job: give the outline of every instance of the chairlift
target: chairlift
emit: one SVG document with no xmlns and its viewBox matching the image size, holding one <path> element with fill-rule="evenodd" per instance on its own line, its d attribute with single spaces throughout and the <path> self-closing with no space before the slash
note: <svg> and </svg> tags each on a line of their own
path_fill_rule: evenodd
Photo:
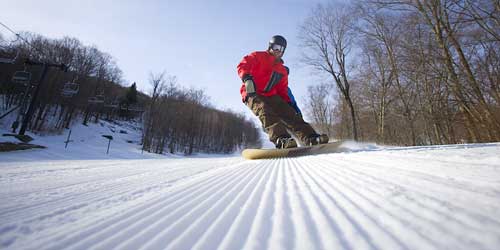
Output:
<svg viewBox="0 0 500 250">
<path fill-rule="evenodd" d="M 96 95 L 96 99 L 100 101 L 100 102 L 104 102 L 104 96 L 102 95 Z"/>
<path fill-rule="evenodd" d="M 73 97 L 73 94 L 64 92 L 61 93 L 62 97 L 69 98 Z"/>
<path fill-rule="evenodd" d="M 13 64 L 14 64 L 17 59 L 19 55 L 19 51 L 17 51 L 16 56 L 13 58 L 0 58 L 0 63 Z"/>
<path fill-rule="evenodd" d="M 4 58 L 0 58 L 0 63 L 13 64 L 15 60 L 16 59 Z"/>
<path fill-rule="evenodd" d="M 62 91 L 63 96 L 71 96 L 77 94 L 79 91 L 79 84 L 77 83 L 72 82 L 68 82 L 64 84 Z"/>
<path fill-rule="evenodd" d="M 110 103 L 103 105 L 106 107 L 113 108 L 117 108 L 119 107 L 119 103 L 118 101 L 114 101 Z"/>
<path fill-rule="evenodd" d="M 26 71 L 16 71 L 13 76 L 12 79 L 13 82 L 16 83 L 25 85 L 29 83 L 31 79 L 31 73 Z"/>
<path fill-rule="evenodd" d="M 104 103 L 104 96 L 100 95 L 96 95 L 95 97 L 90 97 L 88 100 L 89 103 L 93 104 L 97 104 Z"/>
</svg>

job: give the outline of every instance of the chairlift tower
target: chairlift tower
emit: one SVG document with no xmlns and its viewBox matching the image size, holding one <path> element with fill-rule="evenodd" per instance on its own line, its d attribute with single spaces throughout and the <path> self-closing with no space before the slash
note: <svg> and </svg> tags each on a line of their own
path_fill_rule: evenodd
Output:
<svg viewBox="0 0 500 250">
<path fill-rule="evenodd" d="M 22 84 L 23 86 L 27 86 L 27 89 L 24 96 L 22 100 L 22 104 L 16 106 L 5 113 L 0 115 L 0 119 L 1 119 L 6 116 L 20 107 L 21 107 L 21 114 L 22 110 L 22 109 L 25 105 L 25 99 L 27 95 L 29 86 L 29 84 L 31 77 L 31 73 L 26 71 L 26 66 L 24 70 L 24 71 L 16 71 L 12 78 L 12 82 L 16 83 L 17 84 Z M 17 51 L 16 56 L 13 58 L 0 58 L 0 63 L 7 64 L 14 64 L 17 59 L 19 55 L 19 51 Z"/>
<path fill-rule="evenodd" d="M 26 131 L 28 123 L 34 111 L 34 107 L 41 87 L 42 86 L 49 67 L 52 67 L 59 68 L 62 70 L 67 70 L 67 67 L 63 64 L 55 64 L 47 63 L 35 62 L 28 59 L 29 60 L 26 60 L 25 64 L 32 65 L 36 65 L 43 66 L 42 73 L 35 88 L 31 101 L 25 116 L 24 116 L 21 128 L 20 127 L 19 135 L 24 135 Z"/>
</svg>

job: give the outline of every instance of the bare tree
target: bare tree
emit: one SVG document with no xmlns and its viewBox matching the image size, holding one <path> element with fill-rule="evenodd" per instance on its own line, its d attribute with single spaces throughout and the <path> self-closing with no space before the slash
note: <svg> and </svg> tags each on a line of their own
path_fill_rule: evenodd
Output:
<svg viewBox="0 0 500 250">
<path fill-rule="evenodd" d="M 454 5 L 455 3 L 458 8 L 455 10 L 464 16 L 464 21 L 471 21 L 476 23 L 480 28 L 486 32 L 490 38 L 500 42 L 500 1 L 496 0 L 454 0 Z"/>
<path fill-rule="evenodd" d="M 150 151 L 152 146 L 154 132 L 154 125 L 156 121 L 154 118 L 156 118 L 155 114 L 157 101 L 162 94 L 164 90 L 166 81 L 166 72 L 164 71 L 160 73 L 150 73 L 149 78 L 149 83 L 152 88 L 150 93 L 151 97 L 148 110 L 147 117 L 145 121 L 143 140 L 142 145 L 143 143 L 143 150 Z M 174 81 L 175 81 L 175 78 L 169 78 Z"/>
<path fill-rule="evenodd" d="M 386 119 L 389 108 L 389 104 L 395 99 L 390 95 L 393 84 L 393 79 L 394 75 L 390 69 L 390 64 L 387 59 L 387 57 L 382 48 L 379 44 L 373 43 L 374 39 L 365 39 L 363 45 L 364 57 L 363 66 L 360 72 L 363 78 L 366 99 L 371 107 L 373 111 L 377 128 L 377 141 L 380 142 L 385 143 L 386 139 Z"/>
<path fill-rule="evenodd" d="M 380 52 L 387 60 L 389 71 L 387 78 L 382 78 L 381 86 L 382 92 L 386 92 L 389 85 L 393 85 L 399 101 L 401 103 L 403 114 L 410 132 L 412 145 L 416 145 L 416 137 L 415 118 L 416 114 L 413 107 L 415 99 L 415 84 L 402 82 L 401 68 L 402 60 L 399 51 L 402 44 L 399 37 L 404 33 L 403 27 L 404 23 L 402 19 L 397 15 L 390 15 L 386 13 L 374 12 L 369 8 L 362 8 L 362 14 L 364 22 L 359 30 L 369 39 L 379 45 Z M 386 101 L 383 99 L 382 104 Z M 381 58 L 378 59 L 380 63 Z"/>
<path fill-rule="evenodd" d="M 500 43 L 498 39 L 500 6 L 499 0 L 431 0 L 358 0 L 357 10 L 362 10 L 355 23 L 357 28 L 350 33 L 349 49 L 356 52 L 356 71 L 346 66 L 351 99 L 355 106 L 358 133 L 362 139 L 373 139 L 388 144 L 411 145 L 498 141 L 500 137 Z M 337 57 L 337 43 L 331 42 L 335 36 L 327 35 L 334 29 L 322 23 L 343 23 L 334 18 L 327 19 L 333 11 L 321 5 L 316 7 L 301 28 L 304 47 L 309 49 L 304 56 L 305 62 L 330 76 L 335 80 L 336 75 L 344 84 Z M 337 86 L 343 99 L 335 108 L 337 116 L 344 121 L 349 120 L 346 115 L 350 109 L 341 87 Z M 344 122 L 332 125 L 336 134 L 344 136 L 350 128 Z M 308 103 L 312 111 L 322 102 Z M 314 97 L 321 97 L 317 92 Z"/>
<path fill-rule="evenodd" d="M 497 141 L 500 137 L 500 120 L 496 117 L 495 112 L 492 108 L 482 85 L 482 82 L 478 81 L 477 76 L 471 64 L 470 56 L 466 55 L 468 45 L 464 43 L 464 35 L 470 28 L 470 22 L 465 18 L 470 12 L 463 12 L 465 2 L 454 0 L 436 0 L 432 1 L 416 0 L 408 1 L 375 1 L 382 6 L 387 7 L 402 6 L 411 11 L 416 11 L 433 32 L 437 43 L 442 53 L 441 57 L 445 65 L 450 79 L 449 83 L 451 91 L 456 99 L 460 110 L 463 115 L 469 137 L 471 141 L 482 141 L 485 134 L 488 141 Z M 490 19 L 495 23 L 498 18 L 497 3 L 492 4 L 493 9 L 490 15 Z M 490 29 L 483 27 L 483 30 L 490 31 Z M 473 3 L 470 7 L 475 8 Z"/>
<path fill-rule="evenodd" d="M 356 113 L 351 96 L 351 89 L 349 75 L 349 66 L 347 59 L 353 46 L 355 16 L 355 12 L 347 5 L 336 3 L 337 4 L 318 5 L 300 28 L 300 36 L 303 46 L 307 51 L 303 54 L 304 62 L 322 72 L 326 73 L 332 78 L 347 104 L 350 111 L 350 117 L 352 125 L 352 136 L 354 140 L 358 140 L 358 135 L 356 121 Z"/>
<path fill-rule="evenodd" d="M 327 134 L 329 137 L 333 137 L 334 133 L 332 125 L 335 121 L 334 116 L 334 110 L 335 106 L 332 99 L 334 95 L 331 84 L 319 84 L 319 85 L 308 86 L 308 96 L 306 105 L 309 107 L 313 122 L 314 126 L 320 131 Z"/>
</svg>

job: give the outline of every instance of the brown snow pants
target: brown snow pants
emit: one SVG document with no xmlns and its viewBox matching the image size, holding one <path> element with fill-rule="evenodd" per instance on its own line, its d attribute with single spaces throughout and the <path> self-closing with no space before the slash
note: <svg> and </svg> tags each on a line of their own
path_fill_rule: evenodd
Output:
<svg viewBox="0 0 500 250">
<path fill-rule="evenodd" d="M 279 96 L 272 96 L 270 97 L 258 95 L 257 96 L 249 98 L 246 104 L 259 119 L 261 122 L 265 131 L 269 136 L 271 142 L 275 143 L 278 138 L 284 136 L 290 136 L 289 131 L 292 133 L 303 143 L 308 136 L 315 133 L 315 131 L 309 124 L 305 122 L 301 116 L 297 115 L 294 109 Z"/>
</svg>

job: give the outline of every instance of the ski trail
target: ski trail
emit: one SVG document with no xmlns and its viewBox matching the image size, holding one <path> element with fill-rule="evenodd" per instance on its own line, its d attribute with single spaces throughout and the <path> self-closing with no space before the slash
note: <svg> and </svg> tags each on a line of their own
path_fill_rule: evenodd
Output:
<svg viewBox="0 0 500 250">
<path fill-rule="evenodd" d="M 242 207 L 240 211 L 234 220 L 227 233 L 218 247 L 208 248 L 213 249 L 217 248 L 222 249 L 243 249 L 243 245 L 252 228 L 260 206 L 266 206 L 261 204 L 261 200 L 264 196 L 264 192 L 269 188 L 270 183 L 272 180 L 272 174 L 275 173 L 272 166 L 273 162 L 271 161 L 263 161 L 262 163 L 267 170 L 266 174 L 255 187 L 251 195 Z"/>
<path fill-rule="evenodd" d="M 167 249 L 324 249 L 475 249 L 496 250 L 500 244 L 500 165 L 496 164 L 492 155 L 489 159 L 473 158 L 469 160 L 469 153 L 455 157 L 456 151 L 447 152 L 422 148 L 417 150 L 386 150 L 370 152 L 355 152 L 264 160 L 248 161 L 236 158 L 177 160 L 66 162 L 28 164 L 20 163 L 13 167 L 0 165 L 0 198 L 8 204 L 0 204 L 0 249 L 139 249 L 144 250 Z M 489 150 L 491 156 L 499 146 L 475 150 Z M 32 179 L 35 186 L 28 185 Z"/>
<path fill-rule="evenodd" d="M 411 174 L 392 171 L 384 175 L 376 174 L 372 174 L 371 178 L 379 181 L 383 183 L 388 183 L 397 189 L 408 191 L 414 191 L 414 194 L 419 196 L 416 202 L 425 200 L 425 206 L 431 206 L 442 215 L 455 222 L 460 223 L 460 226 L 472 228 L 476 230 L 480 230 L 486 226 L 491 225 L 496 229 L 500 225 L 497 219 L 499 217 L 491 218 L 484 217 L 483 213 L 477 212 L 478 208 L 481 210 L 498 211 L 498 203 L 491 197 L 479 197 L 484 193 L 464 189 L 459 184 L 455 190 L 449 185 L 441 185 L 444 180 L 437 180 L 426 178 L 415 178 Z M 359 164 L 364 174 L 368 173 L 379 172 L 376 168 L 372 167 L 373 163 L 366 164 Z M 469 204 L 473 199 L 475 203 L 479 203 L 476 209 L 472 210 Z M 445 201 L 441 198 L 446 196 L 455 198 L 450 201 Z M 460 216 L 450 216 L 450 210 L 454 211 L 455 215 L 458 211 Z M 484 221 L 481 224 L 474 226 L 477 222 L 477 217 Z M 404 184 L 397 181 L 410 182 L 413 184 L 411 185 Z M 383 179 L 390 175 L 391 179 Z M 411 177 L 411 181 L 406 179 Z M 440 193 L 440 197 L 435 195 Z"/>
<path fill-rule="evenodd" d="M 393 165 L 389 166 L 385 165 L 382 167 L 391 169 L 391 173 L 400 173 L 406 177 L 412 177 L 418 180 L 428 181 L 434 184 L 438 184 L 442 187 L 446 188 L 450 188 L 454 190 L 458 189 L 470 192 L 476 195 L 478 194 L 490 197 L 498 197 L 500 194 L 500 189 L 487 190 L 487 193 L 478 184 L 490 177 L 496 176 L 495 174 L 489 171 L 483 171 L 483 174 L 476 176 L 471 176 L 470 173 L 465 174 L 463 170 L 457 170 L 456 165 L 453 165 L 447 162 L 439 164 L 439 168 L 445 168 L 448 170 L 443 173 L 436 171 L 436 167 L 430 168 L 426 168 L 424 162 L 422 162 L 411 160 L 399 160 L 391 158 Z M 382 166 L 381 164 L 363 159 L 353 159 L 348 162 L 356 162 L 365 167 L 369 166 L 374 168 Z M 474 181 L 474 185 L 469 184 L 472 178 Z M 499 181 L 497 177 L 495 181 Z M 405 166 L 404 168 L 399 166 Z M 480 190 L 483 192 L 477 192 Z"/>
<path fill-rule="evenodd" d="M 152 209 L 152 213 L 146 214 L 148 215 L 135 218 L 133 223 L 135 227 L 128 226 L 128 230 L 120 234 L 115 234 L 116 241 L 112 238 L 106 239 L 107 244 L 103 244 L 97 248 L 100 249 L 108 249 L 109 246 L 115 246 L 126 245 L 136 249 L 143 244 L 142 237 L 149 238 L 148 236 L 154 235 L 160 228 L 169 227 L 177 222 L 175 219 L 179 217 L 184 218 L 186 213 L 194 206 L 199 203 L 202 197 L 215 191 L 220 188 L 224 189 L 224 186 L 226 178 L 231 179 L 246 169 L 242 168 L 228 176 L 218 176 L 213 182 L 210 188 L 205 188 L 202 186 L 196 191 L 192 191 L 187 194 L 177 199 L 177 196 L 165 200 L 164 205 L 158 208 L 156 202 L 151 204 L 156 208 Z M 127 238 L 129 234 L 135 234 L 135 237 Z M 213 195 L 207 197 L 211 198 Z"/>
<path fill-rule="evenodd" d="M 43 214 L 49 208 L 55 203 L 60 204 L 63 202 L 73 205 L 76 201 L 93 201 L 87 203 L 94 203 L 100 200 L 94 200 L 95 197 L 99 197 L 103 200 L 110 200 L 120 195 L 127 194 L 132 187 L 122 188 L 128 185 L 136 179 L 146 178 L 149 176 L 153 177 L 158 174 L 147 172 L 136 168 L 133 174 L 123 174 L 111 178 L 107 176 L 104 178 L 100 177 L 90 180 L 69 184 L 71 185 L 59 185 L 55 187 L 46 188 L 37 191 L 33 193 L 33 197 L 38 197 L 46 200 L 42 202 L 36 202 L 36 199 L 30 200 L 31 204 L 26 206 L 20 206 L 11 208 L 5 207 L 1 207 L 0 219 L 6 218 L 15 219 L 24 219 L 26 214 Z M 168 180 L 161 183 L 153 182 L 154 186 L 147 187 L 143 182 L 136 183 L 137 187 L 132 190 L 138 194 L 138 189 L 151 190 L 156 188 L 160 188 L 165 185 L 168 185 L 178 180 Z M 181 166 L 173 169 L 162 170 L 160 175 L 168 175 L 177 171 L 185 166 Z M 108 190 L 117 190 L 116 193 L 110 192 L 106 192 L 107 196 L 101 196 L 103 189 Z M 9 204 L 9 201 L 15 201 L 15 197 L 9 196 L 5 204 Z M 51 194 L 52 199 L 48 199 L 40 194 Z M 117 167 L 117 164 L 106 164 L 105 167 Z M 192 173 L 187 173 L 184 177 L 189 176 L 191 177 L 196 175 Z M 82 184 L 86 184 L 84 190 L 89 190 L 82 193 Z M 112 173 L 117 171 L 103 168 L 108 172 Z M 18 183 L 12 183 L 13 186 L 22 185 Z M 100 169 L 103 167 L 93 167 L 92 169 Z M 19 196 L 26 196 L 22 192 Z M 84 174 L 79 172 L 79 176 Z M 52 175 L 48 178 L 54 178 Z M 102 171 L 98 174 L 102 175 Z M 71 193 L 73 195 L 65 195 Z M 57 195 L 64 194 L 65 196 Z"/>
<path fill-rule="evenodd" d="M 380 247 L 375 244 L 374 237 L 371 233 L 377 225 L 372 219 L 357 203 L 359 200 L 354 201 L 344 189 L 337 187 L 336 179 L 328 179 L 317 172 L 313 174 L 317 177 L 316 184 L 321 191 L 321 193 L 326 195 L 327 200 L 326 204 L 330 205 L 333 214 L 337 215 L 335 219 L 342 227 L 346 236 L 352 243 L 353 249 L 380 249 Z M 311 165 L 307 163 L 310 169 L 318 168 L 319 162 L 317 164 Z"/>
<path fill-rule="evenodd" d="M 498 233 L 498 226 L 486 230 L 480 228 L 482 223 L 483 227 L 491 223 L 493 218 L 481 222 L 476 226 L 470 225 L 467 221 L 478 223 L 477 217 L 473 220 L 467 219 L 470 215 L 450 202 L 444 202 L 434 197 L 430 197 L 421 193 L 425 188 L 425 185 L 415 189 L 414 186 L 418 185 L 419 181 L 413 180 L 412 182 L 404 181 L 413 185 L 392 182 L 398 178 L 392 175 L 392 171 L 383 175 L 378 174 L 372 175 L 370 172 L 363 169 L 363 165 L 358 166 L 365 171 L 355 171 L 351 162 L 342 164 L 342 168 L 335 168 L 336 171 L 345 171 L 349 173 L 355 173 L 354 178 L 350 178 L 346 180 L 340 179 L 340 181 L 352 183 L 359 182 L 359 185 L 365 185 L 368 190 L 378 187 L 389 187 L 391 189 L 378 191 L 385 195 L 380 196 L 386 200 L 394 194 L 397 202 L 397 205 L 406 209 L 397 211 L 398 215 L 405 211 L 409 212 L 408 217 L 419 219 L 405 222 L 408 226 L 415 228 L 415 232 L 434 245 L 445 244 L 449 248 L 449 242 L 462 242 L 455 245 L 456 249 L 463 249 L 464 245 L 470 245 L 471 249 L 481 245 L 480 240 L 473 237 L 467 237 L 467 241 L 463 243 L 463 234 L 455 234 L 453 228 L 458 228 L 470 230 L 472 232 L 482 231 L 493 238 L 493 234 Z M 436 231 L 431 234 L 442 235 L 439 239 L 434 239 L 428 236 L 428 231 Z M 428 228 L 426 234 L 420 228 L 426 228 L 430 223 L 433 227 Z M 371 184 L 369 179 L 376 179 L 379 181 Z M 439 194 L 438 190 L 434 190 L 432 195 Z M 480 235 L 481 239 L 484 240 L 484 235 Z M 367 197 L 375 197 L 372 195 L 367 195 Z M 373 162 L 368 166 L 372 167 Z M 422 242 L 417 239 L 416 242 Z M 390 206 L 393 208 L 397 206 Z"/>
<path fill-rule="evenodd" d="M 296 230 L 295 235 L 300 235 L 304 236 L 304 239 L 295 238 L 295 244 L 298 249 L 328 249 L 323 245 L 332 245 L 330 241 L 322 236 L 327 235 L 335 235 L 323 222 L 326 220 L 323 214 L 319 214 L 315 212 L 319 210 L 314 201 L 310 196 L 310 192 L 304 188 L 308 185 L 297 170 L 299 167 L 296 160 L 291 159 L 289 162 L 290 164 L 287 179 L 292 181 L 293 191 L 290 192 L 292 203 L 292 213 L 293 217 L 301 220 L 295 228 Z"/>
<path fill-rule="evenodd" d="M 209 189 L 208 188 L 185 204 L 171 212 L 164 210 L 169 215 L 162 218 L 156 223 L 154 225 L 150 226 L 148 231 L 151 237 L 147 243 L 139 241 L 131 248 L 140 249 L 159 249 L 159 248 L 163 249 L 178 236 L 182 231 L 183 233 L 195 219 L 203 215 L 204 212 L 214 203 L 234 184 L 242 180 L 238 179 L 238 175 L 243 175 L 245 179 L 250 177 L 251 168 L 244 168 L 232 178 L 226 178 Z"/>
<path fill-rule="evenodd" d="M 213 233 L 217 225 L 217 219 L 220 219 L 219 222 L 232 223 L 234 217 L 228 214 L 231 209 L 242 202 L 242 197 L 246 197 L 247 191 L 257 183 L 261 176 L 265 174 L 266 170 L 264 166 L 254 166 L 252 169 L 252 174 L 248 174 L 247 176 L 241 176 L 240 181 L 236 184 L 229 187 L 225 190 L 225 194 L 221 197 L 207 209 L 205 213 L 191 222 L 189 227 L 188 227 L 167 246 L 166 249 L 194 249 L 194 243 L 200 244 L 204 234 Z M 211 240 L 213 245 L 218 245 L 217 242 L 219 242 L 221 237 L 217 237 L 212 234 Z M 201 239 L 197 242 L 193 242 L 192 238 Z M 216 236 L 223 236 L 219 234 Z"/>
<path fill-rule="evenodd" d="M 70 246 L 75 249 L 84 249 L 89 247 L 97 241 L 102 241 L 106 239 L 112 240 L 121 236 L 118 232 L 124 233 L 128 232 L 132 233 L 139 229 L 143 234 L 148 226 L 152 226 L 152 223 L 157 223 L 157 217 L 151 216 L 164 211 L 168 208 L 175 209 L 176 204 L 181 209 L 182 202 L 189 201 L 190 198 L 200 193 L 206 193 L 212 189 L 205 188 L 208 186 L 214 187 L 218 182 L 235 175 L 238 171 L 244 171 L 244 167 L 235 164 L 229 171 L 223 171 L 224 173 L 220 174 L 221 170 L 215 170 L 193 179 L 191 179 L 167 191 L 168 196 L 163 196 L 158 199 L 154 199 L 126 212 L 120 216 L 105 220 L 100 223 L 91 222 L 91 224 L 96 224 L 83 231 L 75 232 L 75 234 L 67 236 L 63 236 L 65 240 L 50 249 L 59 249 L 63 246 Z M 130 236 L 125 234 L 125 237 L 130 238 Z M 134 237 L 139 237 L 139 234 Z M 61 232 L 62 235 L 66 233 Z"/>
<path fill-rule="evenodd" d="M 239 194 L 239 198 L 231 202 L 225 210 L 217 218 L 214 223 L 207 228 L 205 233 L 201 236 L 199 241 L 191 249 L 237 249 L 242 247 L 238 247 L 230 244 L 232 244 L 240 242 L 242 238 L 248 234 L 249 222 L 253 221 L 255 214 L 251 214 L 256 208 L 255 204 L 258 204 L 256 199 L 262 192 L 263 185 L 262 183 L 269 178 L 272 168 L 268 167 L 268 163 L 264 163 L 262 167 L 265 172 L 259 176 L 257 180 L 252 183 L 255 185 L 247 185 L 245 189 Z M 224 241 L 227 239 L 233 240 L 233 243 Z"/>
<path fill-rule="evenodd" d="M 272 163 L 272 165 L 268 167 L 272 169 L 272 173 L 269 180 L 266 184 L 266 186 L 262 195 L 262 198 L 257 208 L 257 212 L 248 236 L 243 245 L 242 249 L 266 249 L 269 243 L 269 236 L 271 232 L 273 224 L 272 223 L 272 219 L 275 212 L 275 199 L 273 195 L 276 191 L 276 187 L 275 184 L 278 177 L 278 161 L 274 160 L 272 161 L 268 161 Z"/>
<path fill-rule="evenodd" d="M 308 201 L 305 204 L 309 206 L 311 211 L 315 211 L 313 214 L 316 226 L 321 233 L 319 235 L 323 250 L 324 249 L 332 249 L 340 246 L 344 249 L 352 249 L 349 242 L 346 239 L 344 233 L 331 214 L 334 210 L 329 208 L 328 203 L 321 194 L 321 186 L 318 186 L 316 181 L 304 170 L 308 167 L 300 167 L 300 161 L 296 161 L 296 167 L 294 171 L 299 178 L 301 178 L 304 184 L 303 185 L 304 195 Z"/>
<path fill-rule="evenodd" d="M 358 177 L 359 183 L 346 181 L 353 179 L 348 174 L 344 174 L 332 171 L 333 175 L 324 170 L 322 164 L 318 164 L 314 170 L 316 171 L 317 181 L 323 182 L 325 187 L 339 188 L 345 190 L 346 194 L 358 200 L 359 205 L 355 204 L 356 208 L 352 210 L 353 215 L 357 209 L 373 226 L 372 234 L 376 234 L 372 238 L 377 239 L 378 242 L 382 241 L 384 245 L 388 245 L 395 249 L 411 249 L 411 243 L 415 238 L 411 237 L 414 233 L 410 229 L 414 229 L 411 221 L 404 218 L 400 218 L 394 213 L 388 212 L 382 207 L 385 202 L 383 199 L 379 200 L 373 200 L 364 196 L 361 192 L 366 188 L 366 184 L 363 179 Z M 425 248 L 431 249 L 436 243 L 424 234 L 419 234 L 420 230 L 417 230 L 418 237 L 416 239 L 421 245 L 424 244 Z M 377 211 L 377 217 L 371 217 L 368 211 Z M 335 169 L 340 169 L 344 166 L 333 167 L 328 164 L 328 170 Z M 368 228 L 365 221 L 365 228 Z M 360 220 L 364 220 L 361 216 Z M 334 186 L 341 185 L 338 187 Z M 393 230 L 388 230 L 392 228 Z"/>
<path fill-rule="evenodd" d="M 286 159 L 280 159 L 276 161 L 277 175 L 276 186 L 274 195 L 275 207 L 273 216 L 271 217 L 272 223 L 271 221 L 272 226 L 271 233 L 269 237 L 269 244 L 266 248 L 275 249 L 294 249 L 294 241 L 288 240 L 288 237 L 293 238 L 297 237 L 294 233 L 294 225 L 291 220 L 290 216 L 291 214 L 289 200 L 286 194 L 287 190 L 286 182 L 285 177 Z"/>
</svg>

